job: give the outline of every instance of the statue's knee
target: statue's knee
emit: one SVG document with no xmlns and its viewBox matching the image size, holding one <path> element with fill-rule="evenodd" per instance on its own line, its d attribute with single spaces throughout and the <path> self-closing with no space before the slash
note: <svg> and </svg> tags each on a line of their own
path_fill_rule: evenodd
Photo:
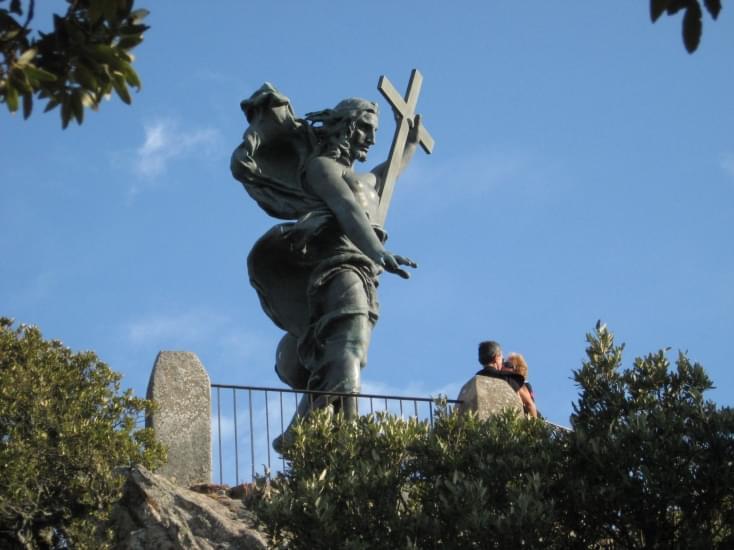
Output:
<svg viewBox="0 0 734 550">
<path fill-rule="evenodd" d="M 276 351 L 276 357 L 275 370 L 280 379 L 292 388 L 297 389 L 302 389 L 306 388 L 310 372 L 299 362 L 297 348 L 297 338 L 287 333 L 281 340 Z"/>
</svg>

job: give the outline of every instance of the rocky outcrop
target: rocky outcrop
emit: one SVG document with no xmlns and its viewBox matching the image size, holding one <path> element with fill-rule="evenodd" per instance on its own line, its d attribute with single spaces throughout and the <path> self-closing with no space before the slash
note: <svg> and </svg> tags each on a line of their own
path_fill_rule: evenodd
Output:
<svg viewBox="0 0 734 550">
<path fill-rule="evenodd" d="M 228 496 L 223 488 L 210 486 L 206 494 L 177 486 L 166 478 L 154 474 L 141 466 L 126 470 L 127 479 L 122 498 L 112 512 L 112 528 L 116 534 L 116 550 L 208 550 L 212 549 L 263 550 L 268 547 L 266 537 L 256 530 L 253 516 L 240 499 Z"/>
</svg>

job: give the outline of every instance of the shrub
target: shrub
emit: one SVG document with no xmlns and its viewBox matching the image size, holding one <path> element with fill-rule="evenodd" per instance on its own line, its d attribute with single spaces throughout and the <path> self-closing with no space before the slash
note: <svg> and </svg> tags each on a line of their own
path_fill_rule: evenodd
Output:
<svg viewBox="0 0 734 550">
<path fill-rule="evenodd" d="M 588 336 L 587 362 L 573 375 L 582 392 L 571 419 L 572 427 L 567 465 L 565 495 L 566 524 L 573 526 L 581 547 L 603 538 L 622 548 L 734 548 L 734 414 L 729 407 L 718 408 L 713 402 L 704 399 L 704 393 L 713 386 L 702 366 L 691 361 L 680 352 L 673 370 L 664 350 L 635 360 L 631 369 L 621 369 L 623 345 L 614 345 L 614 335 L 604 325 L 598 324 L 596 334 Z"/>
<path fill-rule="evenodd" d="M 160 464 L 165 455 L 162 448 L 154 441 L 150 429 L 137 429 L 138 418 L 152 406 L 150 402 L 133 397 L 130 390 L 120 393 L 120 375 L 114 372 L 92 352 L 73 353 L 60 342 L 44 340 L 40 331 L 36 327 L 22 326 L 14 329 L 9 319 L 0 318 L 0 547 L 40 548 L 69 545 L 78 548 L 98 548 L 104 545 L 105 532 L 102 526 L 111 504 L 120 494 L 122 479 L 116 472 L 117 467 L 140 463 L 152 468 Z"/>
</svg>

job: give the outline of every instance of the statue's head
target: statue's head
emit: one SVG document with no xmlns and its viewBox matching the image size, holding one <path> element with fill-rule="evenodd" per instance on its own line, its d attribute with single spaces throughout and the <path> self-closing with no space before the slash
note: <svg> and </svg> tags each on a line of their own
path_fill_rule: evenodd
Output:
<svg viewBox="0 0 734 550">
<path fill-rule="evenodd" d="M 332 109 L 307 114 L 306 118 L 311 124 L 320 140 L 322 147 L 321 154 L 335 158 L 345 158 L 351 162 L 355 160 L 362 161 L 366 160 L 368 149 L 375 143 L 375 135 L 378 125 L 378 105 L 374 102 L 359 98 L 348 98 L 340 102 Z"/>
</svg>

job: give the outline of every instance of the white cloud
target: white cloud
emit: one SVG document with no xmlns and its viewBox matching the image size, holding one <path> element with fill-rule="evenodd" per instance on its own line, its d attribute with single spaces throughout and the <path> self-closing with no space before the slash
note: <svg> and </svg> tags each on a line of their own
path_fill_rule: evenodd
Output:
<svg viewBox="0 0 734 550">
<path fill-rule="evenodd" d="M 270 371 L 274 349 L 272 339 L 262 333 L 243 329 L 242 325 L 227 315 L 204 308 L 193 308 L 189 310 L 174 312 L 151 312 L 128 322 L 122 328 L 122 335 L 133 349 L 184 349 L 206 354 L 207 360 L 211 362 L 209 373 L 214 381 L 221 382 L 220 377 L 226 375 L 229 369 L 245 364 L 264 366 L 264 370 Z"/>
<path fill-rule="evenodd" d="M 22 287 L 16 289 L 9 293 L 12 304 L 34 305 L 40 303 L 48 298 L 53 292 L 58 285 L 59 274 L 54 272 L 45 271 L 28 279 Z"/>
<path fill-rule="evenodd" d="M 403 201 L 406 194 L 421 212 L 443 211 L 455 209 L 457 203 L 482 199 L 501 187 L 511 187 L 525 196 L 527 200 L 541 200 L 544 193 L 550 190 L 549 182 L 558 180 L 558 162 L 529 151 L 487 147 L 451 157 L 421 159 L 410 167 L 398 183 L 396 193 Z"/>
<path fill-rule="evenodd" d="M 166 314 L 154 314 L 132 322 L 127 327 L 126 331 L 129 341 L 137 347 L 154 343 L 161 349 L 165 346 L 187 344 L 208 338 L 217 331 L 227 321 L 224 317 L 201 311 L 191 311 L 176 315 Z"/>
<path fill-rule="evenodd" d="M 261 333 L 250 332 L 232 329 L 231 331 L 222 333 L 219 339 L 222 347 L 227 350 L 228 355 L 240 362 L 255 360 L 265 361 L 269 366 L 274 356 L 274 349 L 272 349 L 272 343 L 269 338 L 264 337 Z"/>
<path fill-rule="evenodd" d="M 150 179 L 157 177 L 166 172 L 169 163 L 176 159 L 194 154 L 211 154 L 219 140 L 219 133 L 213 128 L 187 129 L 181 129 L 176 121 L 169 119 L 160 119 L 144 125 L 145 138 L 143 144 L 135 151 L 134 170 L 140 176 Z"/>
<path fill-rule="evenodd" d="M 723 154 L 720 161 L 720 165 L 727 175 L 734 178 L 734 153 Z"/>
</svg>

